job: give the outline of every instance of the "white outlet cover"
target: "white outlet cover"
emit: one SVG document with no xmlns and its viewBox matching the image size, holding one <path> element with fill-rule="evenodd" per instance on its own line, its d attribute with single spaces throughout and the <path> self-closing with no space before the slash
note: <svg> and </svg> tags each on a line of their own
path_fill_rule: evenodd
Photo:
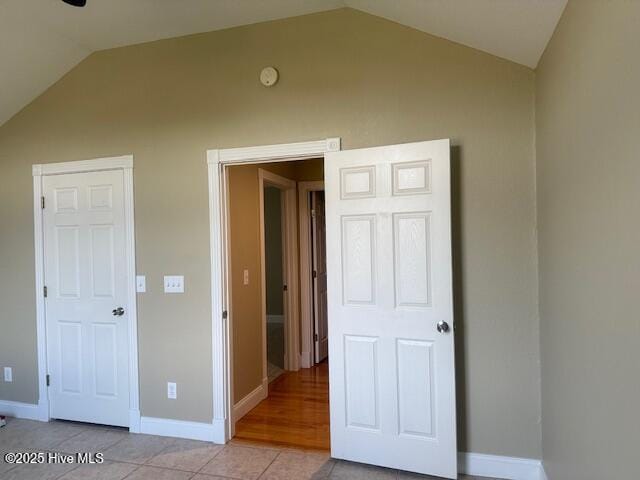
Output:
<svg viewBox="0 0 640 480">
<path fill-rule="evenodd" d="M 164 293 L 184 293 L 184 276 L 180 275 L 171 275 L 169 276 L 164 276 Z"/>
<path fill-rule="evenodd" d="M 168 382 L 167 385 L 167 397 L 170 399 L 176 399 L 177 397 L 177 384 L 174 382 Z"/>
<path fill-rule="evenodd" d="M 12 368 L 10 367 L 4 367 L 4 381 L 7 382 L 11 382 L 13 381 L 12 374 Z"/>
<path fill-rule="evenodd" d="M 146 276 L 142 275 L 138 275 L 137 277 L 136 275 L 136 289 L 137 293 L 145 293 L 146 291 Z"/>
</svg>

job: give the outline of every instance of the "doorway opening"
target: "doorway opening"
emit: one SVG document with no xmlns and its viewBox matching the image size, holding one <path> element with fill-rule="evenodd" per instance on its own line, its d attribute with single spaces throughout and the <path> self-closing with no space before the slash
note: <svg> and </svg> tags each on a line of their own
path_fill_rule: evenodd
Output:
<svg viewBox="0 0 640 480">
<path fill-rule="evenodd" d="M 228 195 L 234 190 L 228 179 L 234 166 L 281 160 L 290 167 L 297 160 L 323 157 L 326 186 L 326 223 L 329 325 L 330 443 L 331 457 L 448 478 L 457 478 L 454 344 L 451 253 L 450 143 L 447 139 L 340 151 L 339 138 L 323 141 L 208 151 L 211 237 L 213 376 L 213 434 L 223 443 L 233 437 L 240 407 L 248 413 L 253 400 L 260 404 L 270 389 L 260 381 L 260 366 L 242 365 L 243 375 L 233 375 L 239 364 L 236 348 L 258 356 L 266 350 L 248 346 L 248 342 L 262 328 L 245 328 L 242 336 L 235 331 L 238 315 L 247 315 L 233 295 L 239 280 L 234 250 L 243 250 L 243 262 L 251 262 L 251 233 L 231 240 L 233 204 Z M 287 308 L 297 297 L 293 292 L 297 287 L 296 274 L 287 273 Z M 299 345 L 284 350 L 293 370 L 304 360 L 293 354 L 305 342 L 302 334 Z M 293 319 L 299 310 L 293 307 L 285 315 L 285 338 L 299 325 Z M 279 423 L 267 420 L 252 430 L 255 437 Z M 287 219 L 292 215 L 291 192 L 288 188 L 285 208 Z M 285 435 L 277 434 L 262 441 L 285 443 Z M 238 404 L 233 403 L 241 386 L 246 394 Z M 250 223 L 252 208 L 239 221 Z M 241 199 L 252 203 L 250 192 Z M 293 444 L 301 446 L 301 434 Z M 285 228 L 288 237 L 292 228 Z"/>
<path fill-rule="evenodd" d="M 323 158 L 225 166 L 228 200 L 228 225 L 231 321 L 233 418 L 232 435 L 235 439 L 326 450 L 330 449 L 329 432 L 330 428 L 328 378 L 326 309 L 326 262 L 324 233 Z"/>
</svg>

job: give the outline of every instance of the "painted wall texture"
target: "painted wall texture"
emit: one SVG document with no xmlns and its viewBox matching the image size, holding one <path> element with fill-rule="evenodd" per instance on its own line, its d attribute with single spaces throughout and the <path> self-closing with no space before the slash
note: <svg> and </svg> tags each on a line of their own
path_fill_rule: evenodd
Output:
<svg viewBox="0 0 640 480">
<path fill-rule="evenodd" d="M 0 302 L 1 306 L 0 365 L 13 365 L 15 382 L 0 385 L 0 399 L 37 402 L 31 164 L 134 154 L 137 261 L 138 273 L 146 275 L 148 292 L 139 298 L 140 385 L 143 416 L 211 422 L 211 338 L 206 149 L 300 141 L 340 136 L 344 149 L 450 137 L 452 141 L 458 401 L 460 450 L 523 457 L 540 457 L 539 344 L 537 306 L 537 264 L 535 222 L 534 73 L 528 68 L 356 11 L 346 9 L 99 52 L 90 56 L 0 129 Z M 184 295 L 163 295 L 161 285 L 163 273 L 184 273 L 188 287 Z M 259 70 L 266 65 L 276 65 L 282 76 L 277 86 L 266 90 L 258 81 Z M 166 381 L 178 382 L 178 400 L 166 399 Z"/>
<path fill-rule="evenodd" d="M 640 3 L 620 0 L 610 1 L 570 1 L 538 68 L 536 103 L 538 213 L 539 228 L 543 446 L 544 461 L 549 479 L 590 480 L 636 478 L 640 423 L 637 407 L 640 403 L 640 317 L 637 306 L 640 283 L 640 224 L 637 219 L 640 208 L 640 169 L 638 135 L 640 131 L 640 58 L 637 50 L 640 28 Z"/>
</svg>

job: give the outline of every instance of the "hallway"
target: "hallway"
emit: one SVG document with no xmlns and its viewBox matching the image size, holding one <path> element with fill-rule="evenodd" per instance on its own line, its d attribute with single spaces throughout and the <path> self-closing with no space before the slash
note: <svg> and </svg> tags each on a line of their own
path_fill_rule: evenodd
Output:
<svg viewBox="0 0 640 480">
<path fill-rule="evenodd" d="M 329 384 L 328 365 L 326 361 L 309 369 L 302 369 L 296 372 L 286 372 L 269 385 L 269 396 L 236 423 L 236 433 L 234 439 L 256 442 L 263 442 L 291 447 L 326 450 L 330 449 L 329 408 Z"/>
</svg>

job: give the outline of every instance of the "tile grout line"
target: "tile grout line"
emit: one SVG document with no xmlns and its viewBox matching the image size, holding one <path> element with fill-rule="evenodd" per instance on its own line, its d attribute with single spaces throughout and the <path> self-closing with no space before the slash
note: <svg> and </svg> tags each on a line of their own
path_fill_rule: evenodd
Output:
<svg viewBox="0 0 640 480">
<path fill-rule="evenodd" d="M 227 444 L 222 444 L 222 448 L 220 448 L 218 452 L 217 452 L 201 467 L 197 470 L 196 474 L 197 474 L 201 473 L 203 469 L 221 453 L 227 446 Z M 215 444 L 214 442 L 214 445 L 221 445 L 219 444 Z"/>
<path fill-rule="evenodd" d="M 120 480 L 125 480 L 125 479 L 130 477 L 133 473 L 137 472 L 143 465 L 137 464 L 136 468 L 134 468 L 131 472 L 126 475 Z M 110 461 L 113 463 L 118 463 L 116 462 Z M 125 463 L 127 462 L 123 462 L 121 463 Z"/>
<path fill-rule="evenodd" d="M 76 437 L 88 430 L 88 429 L 83 427 L 79 427 L 80 431 L 77 433 L 54 444 L 51 448 L 52 449 L 56 448 L 63 443 Z M 46 425 L 45 427 L 42 428 L 46 428 Z M 49 423 L 51 422 L 46 422 Z"/>
<path fill-rule="evenodd" d="M 282 451 L 278 451 L 278 452 L 276 455 L 266 467 L 258 477 L 256 477 L 256 480 L 259 480 L 266 472 L 275 461 L 281 455 Z"/>
</svg>

